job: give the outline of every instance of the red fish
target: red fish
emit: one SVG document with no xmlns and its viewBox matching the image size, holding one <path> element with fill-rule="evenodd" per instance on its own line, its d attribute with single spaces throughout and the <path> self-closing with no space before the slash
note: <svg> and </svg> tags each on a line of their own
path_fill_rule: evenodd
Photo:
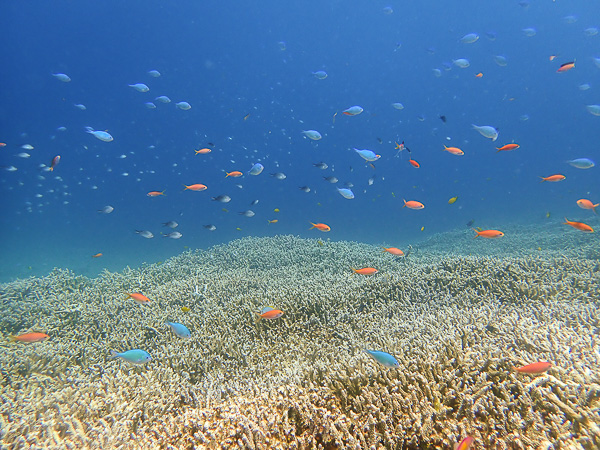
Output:
<svg viewBox="0 0 600 450">
<path fill-rule="evenodd" d="M 514 370 L 520 373 L 527 374 L 539 374 L 543 373 L 547 371 L 552 367 L 552 363 L 548 362 L 542 361 L 519 367 L 515 367 Z"/>
<path fill-rule="evenodd" d="M 474 437 L 469 436 L 465 438 L 458 444 L 458 445 L 455 450 L 469 450 L 471 446 L 474 441 Z"/>
<path fill-rule="evenodd" d="M 327 225 L 323 223 L 314 223 L 310 222 L 312 226 L 310 229 L 316 228 L 317 229 L 324 232 L 328 232 L 331 230 L 330 226 Z"/>
<path fill-rule="evenodd" d="M 92 254 L 92 258 L 98 258 L 103 256 L 103 254 L 102 253 L 98 253 L 93 255 Z"/>
<path fill-rule="evenodd" d="M 424 204 L 423 204 L 420 202 L 412 200 L 406 201 L 407 200 L 403 200 L 404 202 L 404 206 L 402 207 L 406 207 L 410 209 L 416 209 L 414 210 L 424 209 Z"/>
<path fill-rule="evenodd" d="M 28 343 L 31 343 L 43 341 L 49 337 L 46 333 L 33 332 L 26 333 L 16 336 L 9 336 L 10 341 L 16 341 Z"/>
<path fill-rule="evenodd" d="M 137 303 L 142 304 L 146 304 L 150 302 L 149 298 L 140 293 L 126 293 L 127 297 L 127 298 L 131 298 L 135 300 Z"/>
<path fill-rule="evenodd" d="M 59 154 L 52 159 L 51 164 L 49 170 L 52 171 L 53 171 L 55 166 L 60 162 L 61 157 Z"/>
<path fill-rule="evenodd" d="M 514 150 L 520 147 L 520 145 L 515 143 L 509 143 L 511 144 L 507 144 L 499 148 L 497 148 L 497 152 L 504 151 L 509 151 Z"/>
<path fill-rule="evenodd" d="M 575 61 L 571 62 L 570 62 L 562 64 L 557 71 L 557 73 L 561 73 L 570 70 L 575 67 Z"/>
<path fill-rule="evenodd" d="M 397 248 L 392 247 L 388 248 L 383 247 L 383 252 L 387 252 L 395 256 L 404 256 L 404 252 L 401 250 Z"/>
<path fill-rule="evenodd" d="M 351 268 L 354 273 L 361 275 L 373 275 L 379 272 L 378 271 L 378 270 L 374 268 L 368 267 L 364 268 L 358 269 Z"/>
<path fill-rule="evenodd" d="M 561 174 L 556 174 L 546 177 L 539 177 L 543 180 L 541 182 L 547 181 L 548 182 L 558 182 L 563 180 L 567 177 Z"/>
<path fill-rule="evenodd" d="M 269 307 L 265 307 L 260 313 L 256 312 L 254 313 L 258 315 L 258 317 L 257 322 L 261 320 L 262 319 L 276 319 L 282 316 L 284 313 L 283 311 Z"/>
<path fill-rule="evenodd" d="M 184 190 L 198 191 L 202 191 L 207 189 L 207 186 L 199 183 L 198 184 L 186 185 Z"/>
<path fill-rule="evenodd" d="M 566 224 L 580 231 L 591 233 L 593 233 L 594 229 L 590 226 L 584 223 L 580 222 L 570 221 L 566 218 L 565 217 L 565 222 L 562 224 Z"/>
<path fill-rule="evenodd" d="M 165 196 L 164 191 L 151 191 L 147 193 L 147 196 L 150 197 Z"/>
<path fill-rule="evenodd" d="M 476 232 L 476 236 L 473 238 L 476 238 L 480 236 L 486 238 L 490 238 L 488 239 L 503 237 L 504 233 L 500 231 L 496 230 L 485 230 L 479 231 L 476 229 L 472 229 Z"/>
<path fill-rule="evenodd" d="M 413 167 L 418 168 L 420 167 L 420 164 L 416 161 L 412 159 L 409 159 L 409 162 Z"/>
</svg>

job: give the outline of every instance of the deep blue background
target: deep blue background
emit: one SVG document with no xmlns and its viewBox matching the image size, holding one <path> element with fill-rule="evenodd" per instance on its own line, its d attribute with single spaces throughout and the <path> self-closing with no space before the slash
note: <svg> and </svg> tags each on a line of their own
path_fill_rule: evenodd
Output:
<svg viewBox="0 0 600 450">
<path fill-rule="evenodd" d="M 470 218 L 483 228 L 500 228 L 507 223 L 543 223 L 549 211 L 552 218 L 580 218 L 595 226 L 599 219 L 574 205 L 579 197 L 600 201 L 599 169 L 576 170 L 565 161 L 586 156 L 600 162 L 600 118 L 587 113 L 586 104 L 600 104 L 600 72 L 592 57 L 600 58 L 600 36 L 586 36 L 583 30 L 600 24 L 594 2 L 504 2 L 472 0 L 449 7 L 447 2 L 267 1 L 256 3 L 212 1 L 148 2 L 135 1 L 5 2 L 0 7 L 1 46 L 0 135 L 0 165 L 18 167 L 17 172 L 0 171 L 2 280 L 49 272 L 56 265 L 87 274 L 163 259 L 189 248 L 203 248 L 241 236 L 292 233 L 307 237 L 346 239 L 403 246 L 437 232 L 463 227 Z M 331 175 L 354 184 L 355 200 L 345 200 L 321 177 Z M 471 123 L 497 126 L 501 135 L 495 144 L 472 130 Z M 258 160 L 266 167 L 258 177 L 224 178 L 224 171 L 247 171 Z M 394 140 L 405 141 L 422 168 L 411 168 L 406 153 L 395 159 Z M 350 147 L 370 148 L 383 156 L 371 169 Z M 161 238 L 162 222 L 178 220 L 182 240 Z M 84 131 L 85 126 L 109 131 L 116 139 L 104 144 Z M 402 197 L 425 203 L 424 211 L 402 210 Z M 149 110 L 143 104 L 162 94 L 174 102 Z M 562 172 L 568 179 L 557 184 L 539 183 L 539 177 Z M 309 229 L 309 221 L 325 222 L 333 228 L 328 235 Z M 495 147 L 514 141 L 522 146 L 514 152 L 495 153 Z M 443 69 L 456 58 L 469 58 L 472 67 Z M 442 151 L 444 144 L 462 147 L 466 156 L 455 157 Z M 63 158 L 53 173 L 39 169 L 58 154 Z M 183 184 L 208 184 L 206 192 L 182 192 Z M 320 130 L 323 140 L 311 142 L 301 134 L 307 129 Z M 341 111 L 356 104 L 365 110 L 357 117 L 342 116 Z M 463 44 L 458 39 L 474 31 L 482 37 L 475 44 Z M 30 159 L 16 157 L 24 143 L 34 145 Z M 560 64 L 575 59 L 576 68 L 566 73 L 555 73 Z M 228 205 L 211 201 L 209 197 L 228 193 L 233 199 Z M 215 143 L 212 154 L 194 156 L 194 149 Z M 151 92 L 139 94 L 127 85 L 146 82 Z M 63 84 L 50 74 L 67 73 L 73 82 Z M 173 103 L 184 100 L 193 106 L 188 112 L 177 109 Z M 135 230 L 151 230 L 157 237 L 146 241 Z M 500 68 L 494 61 L 495 54 L 507 57 L 508 65 Z M 116 208 L 109 216 L 96 211 L 108 203 Z M 165 190 L 166 197 L 147 198 L 150 190 Z M 283 171 L 288 179 L 279 182 L 268 174 Z M 535 27 L 538 35 L 526 38 L 522 28 Z M 238 215 L 249 207 L 257 213 L 252 219 Z M 319 81 L 311 73 L 326 70 L 329 78 Z M 330 166 L 324 172 L 311 165 L 321 160 Z M 159 69 L 163 76 L 153 79 L 146 72 Z M 569 25 L 563 17 L 577 15 L 578 21 Z M 390 105 L 401 101 L 406 108 L 400 112 Z M 297 190 L 301 185 L 311 186 L 311 194 Z M 204 224 L 216 224 L 216 232 L 206 231 Z M 577 87 L 584 82 L 593 86 L 585 92 Z M 453 206 L 446 203 L 451 196 L 460 197 Z M 384 6 L 392 6 L 394 14 L 384 14 Z M 99 251 L 105 255 L 98 260 L 90 257 Z M 75 103 L 85 104 L 88 110 L 74 108 Z M 484 37 L 493 30 L 496 40 Z"/>
</svg>

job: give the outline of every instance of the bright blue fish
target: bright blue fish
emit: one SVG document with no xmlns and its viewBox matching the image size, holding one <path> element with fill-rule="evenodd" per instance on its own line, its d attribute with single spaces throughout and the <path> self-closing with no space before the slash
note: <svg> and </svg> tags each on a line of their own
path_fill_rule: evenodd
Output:
<svg viewBox="0 0 600 450">
<path fill-rule="evenodd" d="M 181 338 L 187 339 L 191 337 L 191 334 L 188 328 L 181 324 L 177 323 L 169 322 L 165 322 L 165 324 L 169 326 L 176 335 Z"/>
<path fill-rule="evenodd" d="M 252 167 L 249 172 L 250 175 L 259 175 L 264 170 L 264 166 L 263 165 L 259 163 L 255 163 Z"/>
<path fill-rule="evenodd" d="M 590 159 L 586 158 L 579 158 L 573 160 L 567 161 L 570 165 L 576 168 L 581 169 L 587 169 L 591 168 L 595 166 L 595 162 Z"/>
<path fill-rule="evenodd" d="M 111 350 L 111 359 L 120 358 L 129 363 L 139 365 L 144 364 L 148 362 L 152 359 L 150 355 L 145 351 L 140 349 L 136 349 L 132 350 L 129 350 L 121 353 Z"/>
<path fill-rule="evenodd" d="M 370 162 L 378 160 L 380 157 L 380 155 L 374 154 L 376 153 L 372 151 L 367 149 L 362 150 L 354 148 L 352 149 L 359 154 L 365 160 Z"/>
<path fill-rule="evenodd" d="M 399 367 L 398 361 L 391 355 L 385 352 L 365 349 L 365 351 L 376 361 L 386 367 L 395 368 Z"/>
</svg>

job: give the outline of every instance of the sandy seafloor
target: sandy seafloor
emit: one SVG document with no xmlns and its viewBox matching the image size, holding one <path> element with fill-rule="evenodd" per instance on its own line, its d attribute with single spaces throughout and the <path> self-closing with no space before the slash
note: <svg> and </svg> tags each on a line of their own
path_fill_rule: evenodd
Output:
<svg viewBox="0 0 600 450">
<path fill-rule="evenodd" d="M 187 252 L 161 263 L 89 279 L 58 268 L 48 275 L 1 284 L 0 332 L 4 336 L 29 331 L 48 332 L 50 340 L 32 344 L 2 342 L 0 349 L 0 441 L 5 449 L 70 448 L 210 448 L 305 449 L 451 448 L 465 436 L 474 436 L 476 449 L 591 449 L 600 448 L 600 244 L 598 233 L 585 234 L 556 223 L 544 226 L 505 228 L 506 237 L 496 240 L 472 239 L 473 232 L 466 229 L 438 235 L 414 247 L 406 258 L 396 258 L 373 245 L 312 239 L 284 236 L 240 239 L 205 250 Z M 121 351 L 136 348 L 147 350 L 154 359 L 143 367 L 108 358 L 111 349 Z M 399 360 L 399 369 L 380 367 L 362 350 L 366 348 L 387 351 Z M 545 375 L 517 375 L 511 368 L 541 360 L 555 364 Z M 254 312 L 269 305 L 286 311 L 282 319 L 256 323 Z M 164 324 L 165 320 L 183 323 L 193 332 L 190 341 L 177 338 Z M 349 267 L 376 267 L 380 272 L 371 278 L 353 274 Z M 147 306 L 126 298 L 125 292 L 142 292 L 153 301 Z"/>
</svg>

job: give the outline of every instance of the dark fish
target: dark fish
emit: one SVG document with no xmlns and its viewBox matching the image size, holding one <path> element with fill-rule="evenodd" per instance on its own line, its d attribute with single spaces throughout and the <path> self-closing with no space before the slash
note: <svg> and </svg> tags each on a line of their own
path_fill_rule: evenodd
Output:
<svg viewBox="0 0 600 450">
<path fill-rule="evenodd" d="M 210 142 L 208 142 L 207 145 L 210 146 L 214 147 L 216 145 L 214 143 Z"/>
<path fill-rule="evenodd" d="M 467 222 L 466 226 L 470 228 L 474 224 L 475 220 L 473 219 L 471 219 L 471 220 Z"/>
<path fill-rule="evenodd" d="M 225 195 L 220 195 L 216 197 L 212 197 L 212 200 L 224 203 L 231 201 L 231 199 L 229 196 Z"/>
<path fill-rule="evenodd" d="M 447 119 L 445 115 L 440 115 L 439 117 L 442 121 L 442 122 L 446 123 Z"/>
<path fill-rule="evenodd" d="M 353 186 L 355 185 L 351 182 L 345 182 L 344 185 L 349 188 L 355 187 Z"/>
<path fill-rule="evenodd" d="M 166 226 L 173 229 L 177 227 L 178 225 L 179 224 L 175 221 L 169 221 L 165 223 L 163 223 L 163 226 Z"/>
<path fill-rule="evenodd" d="M 204 225 L 202 226 L 210 231 L 212 231 L 216 230 L 216 226 L 212 224 L 207 224 L 209 225 Z"/>
<path fill-rule="evenodd" d="M 333 184 L 338 182 L 338 179 L 334 176 L 329 176 L 327 177 L 323 177 L 324 180 L 328 181 L 328 182 Z"/>
<path fill-rule="evenodd" d="M 299 187 L 299 189 L 307 193 L 311 191 L 310 187 L 306 186 L 301 186 L 303 187 Z"/>
<path fill-rule="evenodd" d="M 324 170 L 328 168 L 328 166 L 327 164 L 323 162 L 318 162 L 320 163 L 313 163 L 313 166 L 322 170 Z"/>
<path fill-rule="evenodd" d="M 259 203 L 259 201 L 257 198 L 255 201 L 254 199 L 251 203 L 251 206 L 253 206 Z"/>
<path fill-rule="evenodd" d="M 383 142 L 381 138 L 377 137 L 377 142 L 378 140 L 379 144 L 382 144 Z"/>
</svg>

